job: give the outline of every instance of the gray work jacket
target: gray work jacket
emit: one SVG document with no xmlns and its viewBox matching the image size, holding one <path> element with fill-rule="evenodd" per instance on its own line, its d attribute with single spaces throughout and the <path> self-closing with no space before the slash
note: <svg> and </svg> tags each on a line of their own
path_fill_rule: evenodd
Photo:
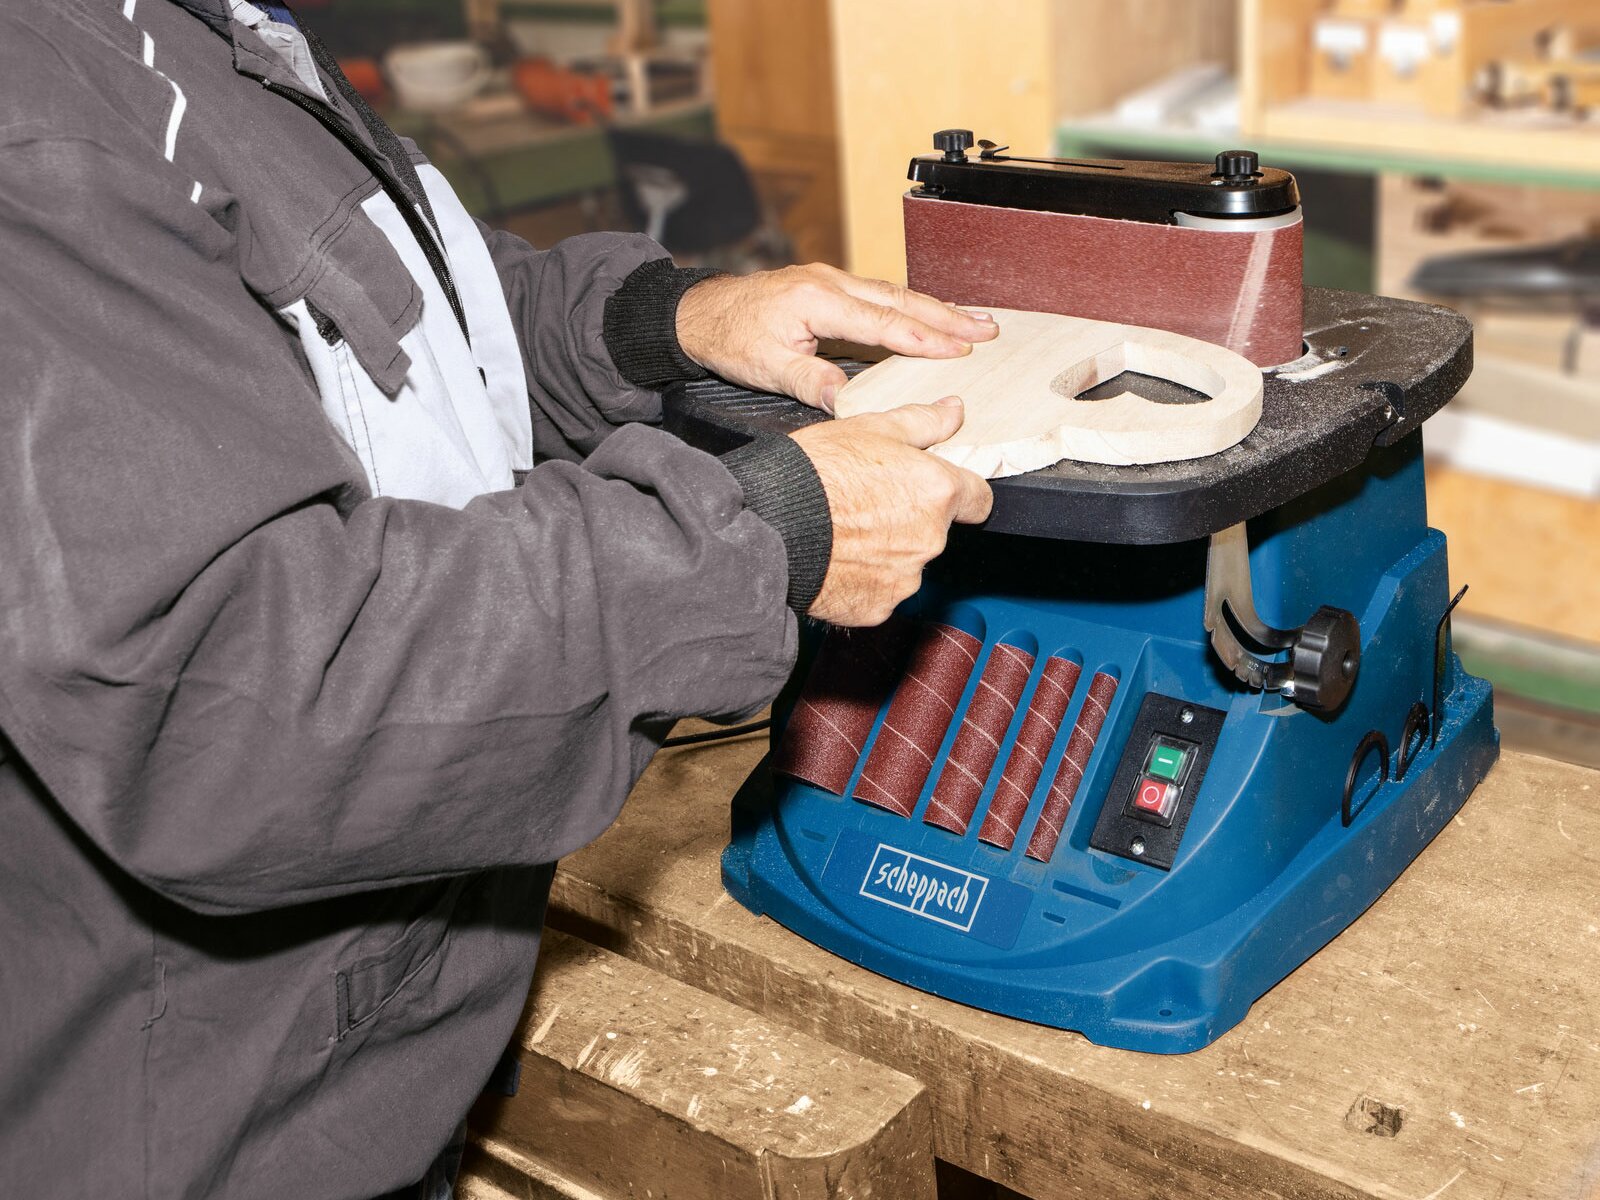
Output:
<svg viewBox="0 0 1600 1200">
<path fill-rule="evenodd" d="M 262 85 L 305 88 L 218 0 L 0 0 L 0 988 L 0 1192 L 17 1196 L 366 1198 L 417 1179 L 481 1088 L 510 1036 L 530 981 L 552 863 L 606 828 L 671 720 L 690 713 L 734 718 L 770 701 L 791 667 L 796 621 L 785 604 L 785 547 L 722 464 L 653 428 L 659 397 L 624 381 L 601 336 L 607 300 L 661 249 L 641 237 L 590 235 L 540 253 L 506 234 L 481 235 L 428 167 L 419 168 L 461 289 L 470 342 L 415 255 L 371 171 L 310 115 Z M 415 454 L 419 428 L 438 454 Z"/>
</svg>

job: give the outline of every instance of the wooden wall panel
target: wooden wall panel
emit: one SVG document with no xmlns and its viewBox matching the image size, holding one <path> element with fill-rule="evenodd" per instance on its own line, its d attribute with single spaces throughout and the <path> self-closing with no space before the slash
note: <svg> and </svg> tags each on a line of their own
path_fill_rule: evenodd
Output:
<svg viewBox="0 0 1600 1200">
<path fill-rule="evenodd" d="M 794 244 L 799 261 L 843 262 L 832 41 L 827 0 L 708 0 L 712 75 L 719 135 L 737 149 L 755 174 L 758 187 Z"/>
<path fill-rule="evenodd" d="M 835 137 L 835 115 L 832 82 L 832 41 L 827 0 L 709 0 L 708 16 L 712 39 L 713 73 L 720 122 L 729 130 L 757 129 L 771 135 Z"/>
<path fill-rule="evenodd" d="M 908 158 L 931 148 L 930 133 L 943 127 L 963 127 L 1011 145 L 1017 153 L 1048 154 L 1053 150 L 1054 130 L 1062 118 L 1104 109 L 1125 93 L 1154 81 L 1178 67 L 1206 59 L 1233 62 L 1236 37 L 1235 0 L 1013 0 L 981 10 L 949 0 L 832 0 L 847 257 L 852 270 L 901 281 L 905 278 L 900 202 Z"/>
<path fill-rule="evenodd" d="M 1053 114 L 1057 119 L 1097 112 L 1111 107 L 1123 95 L 1153 83 L 1185 65 L 1214 60 L 1231 66 L 1237 61 L 1238 0 L 1055 0 L 1052 11 L 1056 108 Z"/>
<path fill-rule="evenodd" d="M 1050 68 L 1050 6 L 1043 0 L 1023 0 L 987 8 L 950 0 L 832 0 L 840 140 L 848 266 L 861 273 L 904 282 L 905 270 L 900 201 L 909 157 L 931 148 L 931 133 L 945 127 L 970 127 L 979 135 L 1009 142 L 1018 153 L 1040 154 L 1050 151 L 1054 96 Z"/>
<path fill-rule="evenodd" d="M 1428 503 L 1430 523 L 1447 534 L 1452 587 L 1471 585 L 1462 610 L 1468 613 L 1600 645 L 1600 609 L 1594 603 L 1595 582 L 1600 579 L 1600 503 L 1478 476 L 1435 464 L 1428 469 Z"/>
</svg>

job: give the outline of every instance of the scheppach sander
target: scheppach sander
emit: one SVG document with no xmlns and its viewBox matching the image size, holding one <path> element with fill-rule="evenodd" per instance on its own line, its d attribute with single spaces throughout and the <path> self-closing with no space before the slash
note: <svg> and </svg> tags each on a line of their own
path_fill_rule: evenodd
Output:
<svg viewBox="0 0 1600 1200">
<path fill-rule="evenodd" d="M 1420 424 L 1458 391 L 1471 369 L 1471 326 L 1447 308 L 1300 286 L 1300 207 L 1294 178 L 1232 151 L 1210 165 L 1017 159 L 963 131 L 942 131 L 934 153 L 913 159 L 905 205 L 910 284 L 956 303 L 1039 309 L 1164 328 L 1228 345 L 1264 367 L 1263 419 L 1240 444 L 1208 458 L 1140 467 L 1069 462 L 994 482 L 994 513 L 981 529 L 956 529 L 918 594 L 877 630 L 808 629 L 798 671 L 775 710 L 773 751 L 736 797 L 723 882 L 737 900 L 851 961 L 934 994 L 1021 1019 L 1077 1030 L 1099 1044 L 1170 1054 L 1203 1047 L 1242 1019 L 1252 1003 L 1370 906 L 1459 808 L 1499 754 L 1489 685 L 1464 672 L 1450 645 L 1446 540 L 1426 524 Z M 710 380 L 677 388 L 666 399 L 667 428 L 713 452 L 828 418 L 795 402 Z M 1119 378 L 1100 386 L 1182 403 L 1181 388 Z"/>
</svg>

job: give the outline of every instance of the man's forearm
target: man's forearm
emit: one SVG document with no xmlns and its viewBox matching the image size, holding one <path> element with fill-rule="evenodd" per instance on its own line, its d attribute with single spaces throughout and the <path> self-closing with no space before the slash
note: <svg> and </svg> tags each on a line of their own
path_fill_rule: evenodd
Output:
<svg viewBox="0 0 1600 1200">
<path fill-rule="evenodd" d="M 535 451 L 539 458 L 582 459 L 620 425 L 638 421 L 655 424 L 661 415 L 659 389 L 676 380 L 701 377 L 704 373 L 681 353 L 674 329 L 674 315 L 681 292 L 709 273 L 675 269 L 663 249 L 643 235 L 595 234 L 568 239 L 542 251 L 511 233 L 483 228 L 521 346 L 534 424 Z"/>
</svg>

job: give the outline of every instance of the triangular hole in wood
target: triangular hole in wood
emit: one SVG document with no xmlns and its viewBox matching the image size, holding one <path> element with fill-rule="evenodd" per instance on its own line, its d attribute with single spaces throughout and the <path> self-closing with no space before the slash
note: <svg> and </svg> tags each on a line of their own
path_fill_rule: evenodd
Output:
<svg viewBox="0 0 1600 1200">
<path fill-rule="evenodd" d="M 1182 404 L 1203 402 L 1211 398 L 1204 393 L 1167 379 L 1131 371 L 1124 371 L 1076 394 L 1075 399 L 1087 401 L 1103 400 L 1130 393 L 1158 403 Z"/>
</svg>

